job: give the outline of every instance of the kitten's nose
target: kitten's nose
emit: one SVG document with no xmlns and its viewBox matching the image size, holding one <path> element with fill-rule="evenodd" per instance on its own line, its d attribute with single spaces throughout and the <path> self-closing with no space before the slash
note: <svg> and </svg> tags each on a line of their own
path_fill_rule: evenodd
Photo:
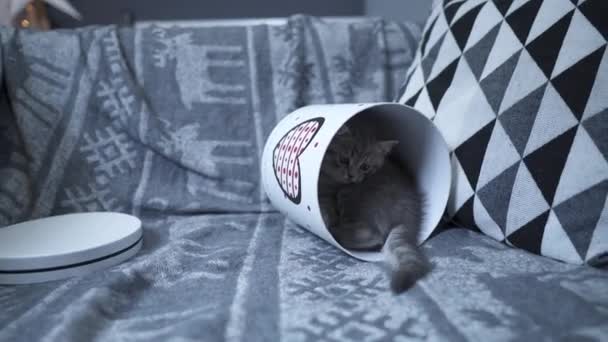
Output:
<svg viewBox="0 0 608 342">
<path fill-rule="evenodd" d="M 347 176 L 349 182 L 355 182 L 356 180 L 356 176 L 352 174 L 349 172 Z"/>
</svg>

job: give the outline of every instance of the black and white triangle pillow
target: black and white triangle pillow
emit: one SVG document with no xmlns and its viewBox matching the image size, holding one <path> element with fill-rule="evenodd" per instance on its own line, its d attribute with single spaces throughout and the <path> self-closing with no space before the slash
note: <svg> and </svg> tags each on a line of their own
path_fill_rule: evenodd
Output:
<svg viewBox="0 0 608 342">
<path fill-rule="evenodd" d="M 432 119 L 444 135 L 452 150 L 452 164 L 455 176 L 448 211 L 455 221 L 523 249 L 572 263 L 599 264 L 608 260 L 608 16 L 608 0 L 541 0 L 447 1 L 438 2 L 427 22 L 414 64 L 409 71 L 399 101 L 413 106 Z"/>
</svg>

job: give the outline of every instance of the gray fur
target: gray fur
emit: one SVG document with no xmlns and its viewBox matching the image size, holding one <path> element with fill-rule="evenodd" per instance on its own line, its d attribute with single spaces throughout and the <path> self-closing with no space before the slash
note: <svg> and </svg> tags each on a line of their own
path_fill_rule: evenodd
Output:
<svg viewBox="0 0 608 342">
<path fill-rule="evenodd" d="M 348 129 L 340 133 L 334 140 L 323 162 L 321 179 L 319 187 L 320 199 L 324 217 L 329 228 L 336 240 L 346 248 L 354 250 L 383 250 L 385 260 L 391 271 L 391 289 L 398 293 L 405 291 L 428 272 L 429 266 L 427 261 L 416 245 L 422 214 L 422 198 L 413 182 L 401 168 L 387 157 L 396 141 L 377 141 L 372 134 L 360 129 L 356 130 Z"/>
</svg>

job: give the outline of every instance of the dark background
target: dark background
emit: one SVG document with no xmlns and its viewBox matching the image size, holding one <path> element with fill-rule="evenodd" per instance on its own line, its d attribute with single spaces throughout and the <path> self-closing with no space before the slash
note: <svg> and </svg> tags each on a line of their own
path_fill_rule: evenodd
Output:
<svg viewBox="0 0 608 342">
<path fill-rule="evenodd" d="M 403 20 L 407 19 L 423 22 L 428 14 L 431 0 L 239 0 L 98 0 L 71 0 L 72 5 L 81 13 L 84 19 L 80 21 L 75 20 L 49 6 L 48 13 L 53 27 L 72 27 L 96 24 L 127 24 L 133 21 L 160 20 L 189 20 L 239 18 L 258 18 L 285 17 L 297 13 L 319 16 L 381 16 L 386 18 Z"/>
</svg>

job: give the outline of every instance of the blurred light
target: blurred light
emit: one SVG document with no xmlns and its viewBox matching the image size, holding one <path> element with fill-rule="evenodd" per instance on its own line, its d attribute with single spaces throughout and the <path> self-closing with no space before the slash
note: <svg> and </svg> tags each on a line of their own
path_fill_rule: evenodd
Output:
<svg viewBox="0 0 608 342">
<path fill-rule="evenodd" d="M 30 22 L 29 20 L 25 19 L 24 19 L 20 22 L 21 26 L 21 27 L 25 28 L 29 27 L 31 23 Z"/>
</svg>

